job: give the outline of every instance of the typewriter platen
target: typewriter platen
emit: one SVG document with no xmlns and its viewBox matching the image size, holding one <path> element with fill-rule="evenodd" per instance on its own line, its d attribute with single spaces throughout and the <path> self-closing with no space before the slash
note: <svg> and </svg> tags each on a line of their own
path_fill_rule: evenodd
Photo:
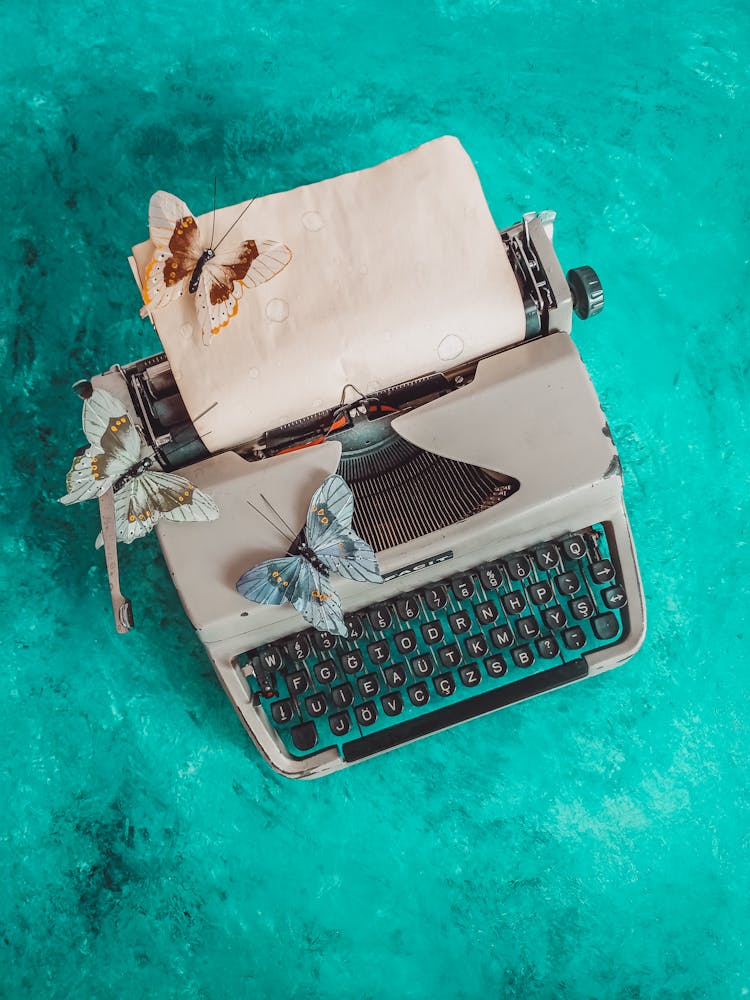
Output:
<svg viewBox="0 0 750 1000">
<path fill-rule="evenodd" d="M 522 326 L 496 350 L 445 359 L 439 370 L 420 367 L 408 378 L 377 387 L 340 385 L 340 396 L 313 412 L 268 425 L 237 444 L 211 451 L 211 435 L 197 429 L 175 376 L 173 360 L 164 353 L 97 376 L 93 381 L 124 399 L 165 469 L 182 469 L 217 501 L 222 516 L 208 525 L 159 524 L 159 540 L 180 597 L 231 702 L 258 750 L 277 771 L 290 777 L 316 777 L 483 714 L 618 666 L 636 652 L 646 631 L 643 596 L 625 507 L 620 462 L 594 389 L 570 336 L 573 312 L 585 319 L 602 309 L 602 291 L 590 267 L 563 273 L 552 244 L 553 213 L 531 214 L 496 236 L 511 280 L 505 294 Z M 284 546 L 246 503 L 253 494 L 272 498 L 287 523 L 302 526 L 310 497 L 325 477 L 337 470 L 355 494 L 355 530 L 375 548 L 384 582 L 376 587 L 336 578 L 349 632 L 347 639 L 311 630 L 292 607 L 249 604 L 233 590 L 236 579 L 252 564 L 283 553 Z"/>
</svg>

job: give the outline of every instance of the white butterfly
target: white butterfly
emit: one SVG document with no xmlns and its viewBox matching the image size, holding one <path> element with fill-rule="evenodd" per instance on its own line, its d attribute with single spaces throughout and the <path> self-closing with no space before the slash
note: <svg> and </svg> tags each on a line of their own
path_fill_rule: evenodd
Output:
<svg viewBox="0 0 750 1000">
<path fill-rule="evenodd" d="M 236 588 L 247 599 L 260 603 L 278 605 L 286 601 L 294 606 L 310 624 L 319 630 L 347 636 L 340 599 L 327 577 L 331 571 L 360 582 L 383 583 L 372 547 L 350 529 L 355 504 L 351 491 L 340 475 L 330 475 L 312 497 L 305 525 L 285 557 L 266 561 L 249 570 L 237 581 Z"/>
<path fill-rule="evenodd" d="M 217 334 L 237 313 L 244 288 L 257 286 L 273 278 L 290 262 L 293 252 L 284 244 L 271 240 L 249 240 L 230 242 L 221 247 L 229 231 L 214 245 L 203 237 L 196 221 L 186 204 L 175 196 L 158 190 L 151 198 L 149 208 L 150 238 L 156 250 L 145 271 L 142 292 L 145 305 L 141 312 L 144 317 L 151 309 L 163 307 L 186 293 L 194 294 L 198 321 L 204 336 Z"/>
<path fill-rule="evenodd" d="M 67 494 L 59 499 L 62 504 L 72 504 L 103 495 L 108 489 L 113 488 L 117 540 L 128 543 L 147 534 L 161 517 L 176 521 L 207 521 L 216 519 L 219 512 L 213 499 L 182 477 L 154 469 L 155 460 L 151 455 L 141 459 L 141 438 L 129 418 L 124 405 L 104 389 L 94 389 L 83 405 L 83 431 L 90 444 L 84 453 L 75 458 L 66 479 Z"/>
</svg>

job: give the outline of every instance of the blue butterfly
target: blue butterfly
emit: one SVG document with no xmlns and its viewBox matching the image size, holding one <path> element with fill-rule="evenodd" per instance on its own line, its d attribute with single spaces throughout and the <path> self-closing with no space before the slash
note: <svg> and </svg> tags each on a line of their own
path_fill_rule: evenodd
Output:
<svg viewBox="0 0 750 1000">
<path fill-rule="evenodd" d="M 291 545 L 286 557 L 264 561 L 242 575 L 235 586 L 238 592 L 247 599 L 262 604 L 280 605 L 286 601 L 294 606 L 311 625 L 319 630 L 347 636 L 340 599 L 327 578 L 331 572 L 361 582 L 382 583 L 375 555 L 370 545 L 355 534 L 350 528 L 354 509 L 354 498 L 344 479 L 338 475 L 330 475 L 312 496 L 305 526 Z"/>
</svg>

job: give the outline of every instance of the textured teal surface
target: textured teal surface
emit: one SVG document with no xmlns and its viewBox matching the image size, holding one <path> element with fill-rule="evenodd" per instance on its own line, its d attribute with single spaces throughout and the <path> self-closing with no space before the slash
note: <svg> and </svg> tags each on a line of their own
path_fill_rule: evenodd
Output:
<svg viewBox="0 0 750 1000">
<path fill-rule="evenodd" d="M 657 5 L 427 0 L 339 3 L 56 4 L 34 1 L 2 6 L 2 322 L 3 692 L 0 700 L 1 778 L 0 994 L 10 997 L 391 998 L 734 998 L 749 992 L 748 923 L 750 792 L 748 788 L 747 433 L 748 5 L 669 0 Z M 575 331 L 620 448 L 650 614 L 648 642 L 635 660 L 611 674 L 488 717 L 314 784 L 275 777 L 252 750 L 180 609 L 153 538 L 122 551 L 124 588 L 136 597 L 137 631 L 123 638 L 113 634 L 93 506 L 70 510 L 54 504 L 81 430 L 72 380 L 156 350 L 124 260 L 128 246 L 144 237 L 147 199 L 157 186 L 176 191 L 198 212 L 209 208 L 214 173 L 225 203 L 366 166 L 446 132 L 458 134 L 475 162 L 498 225 L 509 225 L 526 209 L 557 208 L 557 249 L 566 267 L 589 262 L 600 272 L 608 297 L 604 315 Z"/>
</svg>

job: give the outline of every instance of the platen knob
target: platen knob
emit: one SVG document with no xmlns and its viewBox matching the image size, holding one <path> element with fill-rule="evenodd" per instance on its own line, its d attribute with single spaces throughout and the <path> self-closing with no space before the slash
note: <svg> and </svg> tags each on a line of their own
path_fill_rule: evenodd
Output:
<svg viewBox="0 0 750 1000">
<path fill-rule="evenodd" d="M 601 312 L 604 305 L 604 297 L 601 283 L 595 271 L 590 266 L 582 266 L 568 271 L 567 276 L 567 281 L 572 294 L 573 306 L 577 315 L 584 320 Z"/>
</svg>

